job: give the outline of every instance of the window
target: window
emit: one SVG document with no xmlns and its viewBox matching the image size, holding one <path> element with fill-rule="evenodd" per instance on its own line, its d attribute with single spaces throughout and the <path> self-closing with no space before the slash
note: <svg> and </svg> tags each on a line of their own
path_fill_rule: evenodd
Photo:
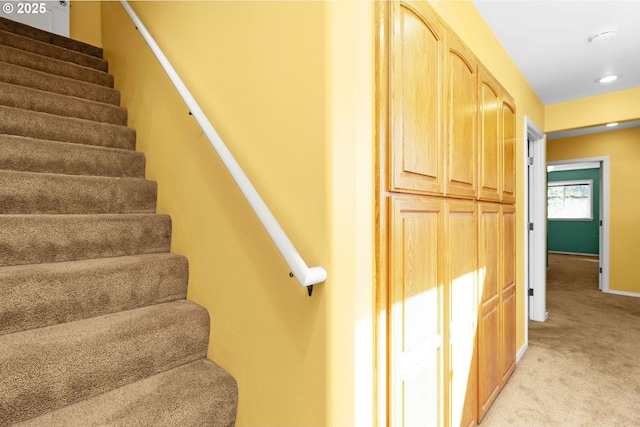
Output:
<svg viewBox="0 0 640 427">
<path fill-rule="evenodd" d="M 593 180 L 577 180 L 575 181 L 562 181 L 548 182 L 547 187 L 548 208 L 547 213 L 548 219 L 565 220 L 593 220 L 593 209 L 592 194 Z"/>
</svg>

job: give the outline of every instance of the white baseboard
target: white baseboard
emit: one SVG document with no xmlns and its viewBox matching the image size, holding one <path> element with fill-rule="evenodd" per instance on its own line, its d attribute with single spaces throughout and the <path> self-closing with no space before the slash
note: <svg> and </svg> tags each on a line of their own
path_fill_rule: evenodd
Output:
<svg viewBox="0 0 640 427">
<path fill-rule="evenodd" d="M 528 347 L 528 343 L 526 341 L 518 352 L 517 351 L 516 358 L 516 363 L 519 363 L 520 360 L 526 351 Z"/>
<path fill-rule="evenodd" d="M 554 251 L 550 250 L 547 252 L 554 254 L 576 255 L 580 256 L 599 257 L 599 254 L 597 253 L 584 253 L 572 252 Z"/>
<path fill-rule="evenodd" d="M 613 294 L 627 296 L 633 297 L 640 298 L 640 293 L 629 292 L 623 291 L 611 290 L 611 289 L 605 292 L 605 291 L 602 292 L 607 293 Z"/>
</svg>

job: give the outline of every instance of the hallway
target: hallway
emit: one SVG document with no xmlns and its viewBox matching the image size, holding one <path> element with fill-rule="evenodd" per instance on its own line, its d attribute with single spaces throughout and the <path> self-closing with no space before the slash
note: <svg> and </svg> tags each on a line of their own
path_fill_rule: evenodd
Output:
<svg viewBox="0 0 640 427">
<path fill-rule="evenodd" d="M 547 276 L 547 309 L 550 317 L 545 323 L 529 322 L 529 346 L 512 377 L 481 424 L 482 427 L 523 426 L 640 426 L 640 360 L 637 356 L 640 351 L 640 299 L 603 293 L 598 290 L 598 259 L 588 257 L 550 254 Z"/>
</svg>

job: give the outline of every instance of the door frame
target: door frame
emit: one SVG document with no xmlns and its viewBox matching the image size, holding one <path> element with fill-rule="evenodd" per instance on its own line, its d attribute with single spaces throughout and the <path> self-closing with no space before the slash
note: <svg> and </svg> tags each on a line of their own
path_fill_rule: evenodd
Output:
<svg viewBox="0 0 640 427">
<path fill-rule="evenodd" d="M 532 182 L 529 182 L 528 168 L 525 174 L 525 185 L 524 210 L 525 214 L 524 229 L 525 240 L 524 249 L 525 254 L 524 273 L 525 277 L 523 290 L 525 313 L 525 326 L 529 319 L 536 321 L 544 322 L 548 316 L 546 309 L 546 135 L 529 117 L 525 116 L 524 125 L 524 163 L 527 168 L 530 141 L 533 160 L 533 174 Z M 525 346 L 528 346 L 528 325 L 525 329 Z M 534 224 L 533 230 L 529 231 L 529 221 Z M 537 203 L 529 205 L 529 198 Z M 533 296 L 529 296 L 529 289 L 533 289 Z"/>
<path fill-rule="evenodd" d="M 609 249 L 610 245 L 609 236 L 609 227 L 610 177 L 610 163 L 609 156 L 603 156 L 599 157 L 579 158 L 547 162 L 547 165 L 555 165 L 592 162 L 600 163 L 601 176 L 600 191 L 600 219 L 602 222 L 600 229 L 601 236 L 599 244 L 599 263 L 602 270 L 599 276 L 599 286 L 602 292 L 607 293 L 611 293 L 609 286 L 609 275 L 610 271 L 609 266 Z"/>
</svg>

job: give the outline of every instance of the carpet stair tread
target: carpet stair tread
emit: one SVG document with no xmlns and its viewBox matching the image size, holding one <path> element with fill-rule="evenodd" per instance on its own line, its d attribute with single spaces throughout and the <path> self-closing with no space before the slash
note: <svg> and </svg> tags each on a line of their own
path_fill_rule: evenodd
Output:
<svg viewBox="0 0 640 427">
<path fill-rule="evenodd" d="M 127 126 L 127 111 L 115 105 L 79 98 L 12 84 L 0 82 L 0 105 L 46 113 L 68 117 L 72 117 L 124 126 Z"/>
<path fill-rule="evenodd" d="M 202 359 L 127 385 L 98 396 L 17 424 L 14 427 L 39 427 L 45 425 L 49 427 L 81 427 L 92 426 L 115 427 L 146 426 L 180 427 L 187 426 L 232 427 L 235 423 L 237 400 L 237 384 L 229 374 L 210 360 Z M 175 404 L 176 401 L 187 402 L 184 406 Z"/>
<path fill-rule="evenodd" d="M 99 102 L 107 103 L 119 106 L 120 102 L 120 96 L 119 92 L 112 88 L 53 74 L 6 62 L 0 61 L 0 81 L 8 83 L 75 97 L 93 100 Z"/>
<path fill-rule="evenodd" d="M 135 150 L 136 133 L 133 128 L 71 117 L 67 117 L 46 113 L 4 106 L 0 105 L 0 134 L 18 135 L 32 138 L 101 146 Z"/>
<path fill-rule="evenodd" d="M 96 70 L 92 68 L 79 65 L 65 61 L 51 58 L 0 44 L 0 61 L 14 64 L 55 75 L 71 78 L 112 88 L 114 83 L 113 76 L 105 72 Z"/>
<path fill-rule="evenodd" d="M 188 301 L 182 300 L 75 321 L 67 323 L 0 336 L 0 367 L 3 374 L 0 378 L 0 425 L 7 421 L 18 422 L 93 397 L 122 386 L 206 357 L 209 329 L 209 317 L 206 309 Z"/>
<path fill-rule="evenodd" d="M 235 425 L 239 387 L 232 376 L 207 358 L 210 318 L 206 309 L 186 299 L 190 268 L 187 258 L 171 252 L 172 217 L 155 213 L 158 191 L 156 182 L 145 179 L 145 154 L 136 151 L 136 131 L 128 126 L 128 112 L 120 106 L 120 95 L 101 49 L 0 17 L 0 426 L 97 426 L 230 427 Z"/>
<path fill-rule="evenodd" d="M 145 154 L 132 150 L 37 139 L 13 135 L 0 134 L 0 169 L 30 172 L 53 173 L 72 175 L 83 175 L 143 178 L 145 173 Z"/>
<path fill-rule="evenodd" d="M 19 49 L 40 55 L 45 56 L 64 61 L 70 62 L 104 72 L 108 72 L 108 64 L 106 60 L 97 57 L 54 45 L 2 30 L 0 30 L 0 44 Z"/>
<path fill-rule="evenodd" d="M 139 178 L 99 177 L 11 171 L 0 170 L 0 214 L 95 214 L 118 213 L 154 213 L 156 206 L 157 186 L 155 182 Z"/>
<path fill-rule="evenodd" d="M 13 33 L 40 41 L 48 43 L 52 45 L 62 47 L 80 52 L 100 58 L 104 57 L 102 48 L 101 48 L 82 42 L 32 27 L 31 26 L 0 17 L 0 30 L 9 31 Z"/>
<path fill-rule="evenodd" d="M 143 254 L 170 252 L 171 220 L 168 215 L 156 214 L 133 214 L 41 215 L 0 215 L 0 230 L 3 230 L 0 242 L 0 266 L 46 263 L 98 258 Z"/>
<path fill-rule="evenodd" d="M 186 298 L 188 274 L 188 263 L 185 257 L 171 253 L 160 253 L 64 262 L 0 267 L 0 335 L 62 323 Z"/>
</svg>

